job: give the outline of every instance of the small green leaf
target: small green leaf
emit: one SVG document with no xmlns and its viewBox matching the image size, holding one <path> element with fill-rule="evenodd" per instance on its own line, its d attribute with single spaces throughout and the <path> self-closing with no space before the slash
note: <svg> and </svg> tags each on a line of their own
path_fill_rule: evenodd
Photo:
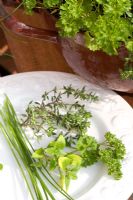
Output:
<svg viewBox="0 0 133 200">
<path fill-rule="evenodd" d="M 58 149 L 64 149 L 64 148 L 66 145 L 65 139 L 63 135 L 61 134 L 60 134 L 56 141 L 53 141 L 49 143 L 48 148 L 51 147 Z"/>
<path fill-rule="evenodd" d="M 95 163 L 96 162 L 97 162 L 99 154 L 98 156 L 98 147 L 99 147 L 98 143 L 94 137 L 86 135 L 84 135 L 80 137 L 77 143 L 76 147 L 78 151 L 79 151 L 82 158 L 82 166 L 86 167 Z"/>
<path fill-rule="evenodd" d="M 133 52 L 133 40 L 132 42 L 131 40 L 127 42 L 126 46 L 129 51 Z"/>
<path fill-rule="evenodd" d="M 52 136 L 54 132 L 55 128 L 54 130 L 54 126 L 53 128 L 52 126 L 48 128 L 47 133 L 48 137 Z"/>
<path fill-rule="evenodd" d="M 82 161 L 82 158 L 78 155 L 74 154 L 70 154 L 66 157 L 70 159 L 71 159 L 71 165 L 73 170 L 74 170 L 78 169 L 81 165 Z"/>
<path fill-rule="evenodd" d="M 77 178 L 77 173 L 80 168 L 82 162 L 82 158 L 78 155 L 74 154 L 68 154 L 68 155 L 63 157 L 59 157 L 58 162 L 59 168 L 60 166 L 60 171 L 61 175 L 60 176 L 60 180 L 62 180 L 62 185 L 63 183 L 62 187 L 64 188 L 64 184 L 67 192 L 68 189 L 70 184 L 70 181 L 71 179 L 76 180 Z"/>
<path fill-rule="evenodd" d="M 42 160 L 41 159 L 40 161 L 32 163 L 30 166 L 33 167 L 41 168 L 43 164 Z"/>
<path fill-rule="evenodd" d="M 65 139 L 63 135 L 59 135 L 58 140 L 57 138 L 57 142 L 56 140 L 55 143 L 56 148 L 58 148 L 63 149 L 66 145 Z"/>
<path fill-rule="evenodd" d="M 3 166 L 0 162 L 0 170 L 4 169 L 3 168 Z"/>
<path fill-rule="evenodd" d="M 55 155 L 59 153 L 58 149 L 57 149 L 54 147 L 50 147 L 45 149 L 45 153 L 52 155 Z"/>
<path fill-rule="evenodd" d="M 63 157 L 59 157 L 58 162 L 60 168 L 65 171 L 66 170 L 78 170 L 81 165 L 82 159 L 81 157 L 75 154 L 70 154 L 68 155 Z"/>
<path fill-rule="evenodd" d="M 43 148 L 39 148 L 41 149 L 36 150 L 32 155 L 33 158 L 40 159 L 44 158 L 44 152 Z"/>
<path fill-rule="evenodd" d="M 52 159 L 49 164 L 49 167 L 51 171 L 55 169 L 57 166 L 57 160 L 56 159 Z"/>
<path fill-rule="evenodd" d="M 76 180 L 77 178 L 77 171 L 71 171 L 70 170 L 69 175 L 72 180 Z"/>
<path fill-rule="evenodd" d="M 71 159 L 70 159 L 66 157 L 59 157 L 58 162 L 59 167 L 60 167 L 64 172 L 71 163 Z"/>
<path fill-rule="evenodd" d="M 37 2 L 36 0 L 23 0 L 24 6 L 26 10 L 27 13 L 30 14 L 32 13 L 33 8 L 37 7 L 36 6 Z"/>
</svg>

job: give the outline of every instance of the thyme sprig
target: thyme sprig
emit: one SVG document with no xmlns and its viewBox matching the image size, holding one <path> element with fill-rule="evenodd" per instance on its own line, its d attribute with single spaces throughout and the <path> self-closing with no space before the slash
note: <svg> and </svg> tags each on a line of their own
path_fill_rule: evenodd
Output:
<svg viewBox="0 0 133 200">
<path fill-rule="evenodd" d="M 67 141 L 67 144 L 70 145 L 83 134 L 87 131 L 87 128 L 91 126 L 90 125 L 89 118 L 92 117 L 91 113 L 89 112 L 85 109 L 85 105 L 79 103 L 79 100 L 86 100 L 91 102 L 94 101 L 98 101 L 98 96 L 97 96 L 91 92 L 89 93 L 86 92 L 85 87 L 81 89 L 75 89 L 70 85 L 68 86 L 64 86 L 61 90 L 57 90 L 57 88 L 56 87 L 50 91 L 45 91 L 43 95 L 42 96 L 42 101 L 40 102 L 30 102 L 26 110 L 26 115 L 23 115 L 22 124 L 23 127 L 30 127 L 34 132 L 35 136 L 39 137 L 43 135 L 43 134 L 47 134 L 49 136 L 58 136 L 58 132 L 59 128 L 64 134 Z M 69 99 L 70 97 L 74 98 L 74 99 L 73 103 L 69 103 L 64 99 Z"/>
</svg>

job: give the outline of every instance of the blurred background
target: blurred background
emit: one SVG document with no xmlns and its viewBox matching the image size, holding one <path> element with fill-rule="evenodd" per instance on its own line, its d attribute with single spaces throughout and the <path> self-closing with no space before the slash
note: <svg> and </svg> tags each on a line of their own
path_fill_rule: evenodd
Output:
<svg viewBox="0 0 133 200">
<path fill-rule="evenodd" d="M 10 51 L 9 50 L 8 45 L 2 30 L 0 28 L 0 77 L 3 76 L 11 74 L 16 73 L 16 67 L 12 56 Z"/>
</svg>

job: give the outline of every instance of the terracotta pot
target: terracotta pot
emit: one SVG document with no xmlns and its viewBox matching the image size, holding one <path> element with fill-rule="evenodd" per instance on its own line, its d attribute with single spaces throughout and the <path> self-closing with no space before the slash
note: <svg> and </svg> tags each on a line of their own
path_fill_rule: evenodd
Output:
<svg viewBox="0 0 133 200">
<path fill-rule="evenodd" d="M 84 42 L 84 38 L 83 34 L 77 34 L 77 36 L 73 39 L 64 38 L 63 40 L 61 37 L 60 42 L 62 47 L 62 51 L 65 58 L 70 67 L 78 74 L 80 75 L 89 81 L 103 87 L 108 88 L 119 91 L 121 91 L 129 93 L 133 93 L 133 80 L 121 80 L 120 75 L 120 70 L 124 68 L 124 58 L 126 58 L 128 54 L 128 53 L 124 46 L 121 46 L 121 47 L 118 52 L 118 56 L 110 56 L 105 53 L 101 51 L 96 51 L 94 52 L 85 47 Z"/>
<path fill-rule="evenodd" d="M 31 38 L 35 38 L 39 40 L 47 42 L 50 44 L 54 45 L 55 48 L 58 47 L 58 50 L 61 49 L 65 59 L 70 67 L 77 73 L 89 81 L 99 85 L 105 87 L 115 90 L 124 92 L 133 93 L 133 80 L 121 80 L 119 70 L 124 68 L 124 59 L 127 55 L 126 49 L 122 46 L 119 50 L 119 56 L 110 56 L 100 51 L 94 52 L 87 49 L 84 45 L 83 34 L 78 34 L 74 39 L 63 38 L 59 37 L 55 29 L 53 30 L 34 28 L 17 21 L 16 19 L 10 16 L 4 20 L 3 25 L 4 23 L 5 30 L 9 30 L 17 36 L 23 36 Z M 3 17 L 7 15 L 2 4 L 0 4 L 0 12 Z M 53 21 L 53 18 L 49 16 L 49 20 Z M 56 59 L 63 59 L 61 56 Z M 52 59 L 52 53 L 51 56 Z"/>
<path fill-rule="evenodd" d="M 14 13 L 10 17 L 6 18 L 6 16 L 14 10 L 16 6 L 14 0 L 4 0 L 4 5 L 1 0 L 0 1 L 0 21 L 4 19 L 1 24 L 1 26 L 5 34 L 11 52 L 14 58 L 16 65 L 17 72 L 36 71 L 44 71 L 42 70 L 49 71 L 63 71 L 72 72 L 72 69 L 68 65 L 65 60 L 62 54 L 60 45 L 57 41 L 57 35 L 55 27 L 55 19 L 47 12 L 40 11 L 34 12 L 34 14 L 30 16 L 25 14 L 23 9 L 20 8 Z M 36 28 L 32 27 L 36 26 Z"/>
</svg>

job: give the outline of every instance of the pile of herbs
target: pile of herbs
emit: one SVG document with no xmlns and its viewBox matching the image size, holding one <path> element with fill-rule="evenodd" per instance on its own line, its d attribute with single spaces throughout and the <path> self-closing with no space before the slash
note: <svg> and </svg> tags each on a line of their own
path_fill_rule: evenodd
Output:
<svg viewBox="0 0 133 200">
<path fill-rule="evenodd" d="M 79 32 L 84 32 L 85 38 L 85 43 L 88 48 L 93 51 L 100 50 L 110 55 L 117 55 L 119 47 L 124 44 L 127 49 L 129 53 L 133 53 L 133 1 L 131 0 L 62 0 L 44 0 L 41 2 L 37 0 L 23 0 L 24 6 L 29 14 L 34 8 L 39 7 L 50 10 L 52 15 L 53 13 L 58 19 L 56 25 L 59 31 L 59 34 L 64 37 L 73 37 Z M 133 79 L 133 62 L 131 63 L 132 58 L 128 63 L 131 67 L 127 67 L 127 59 L 126 64 L 125 70 L 121 71 L 121 75 L 122 79 Z M 130 57 L 128 55 L 128 60 Z"/>
<path fill-rule="evenodd" d="M 26 110 L 26 114 L 23 115 L 21 122 L 17 117 L 13 107 L 7 96 L 5 99 L 4 104 L 0 112 L 1 119 L 0 128 L 4 135 L 9 145 L 19 167 L 26 183 L 32 198 L 40 200 L 44 199 L 55 199 L 55 198 L 51 191 L 51 186 L 57 190 L 67 199 L 73 200 L 67 193 L 71 180 L 77 179 L 79 170 L 83 167 L 87 167 L 101 161 L 106 166 L 109 175 L 111 175 L 118 181 L 122 176 L 122 161 L 126 153 L 126 150 L 124 145 L 120 139 L 116 138 L 116 136 L 110 132 L 106 132 L 104 141 L 100 143 L 93 137 L 88 135 L 88 129 L 91 124 L 89 119 L 93 116 L 88 110 L 87 112 L 84 101 L 90 101 L 87 103 L 98 102 L 98 96 L 91 92 L 87 93 L 84 86 L 82 89 L 75 89 L 71 86 L 65 86 L 59 90 L 56 87 L 50 91 L 46 91 L 42 96 L 42 102 L 30 102 Z M 44 134 L 51 138 L 50 144 L 35 150 L 29 141 L 24 131 L 25 127 L 30 127 L 34 136 L 35 136 L 37 140 L 42 138 Z M 57 184 L 52 175 L 54 171 L 60 176 Z M 26 178 L 28 174 L 30 179 Z M 66 101 L 66 99 L 70 99 L 70 101 Z"/>
</svg>

